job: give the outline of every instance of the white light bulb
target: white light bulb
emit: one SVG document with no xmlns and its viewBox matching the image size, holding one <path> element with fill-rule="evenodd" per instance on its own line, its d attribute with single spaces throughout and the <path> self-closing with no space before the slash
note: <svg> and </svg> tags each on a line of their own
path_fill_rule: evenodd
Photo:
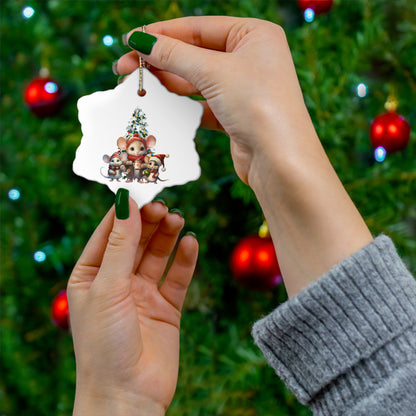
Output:
<svg viewBox="0 0 416 416">
<path fill-rule="evenodd" d="M 378 162 L 382 162 L 385 160 L 387 153 L 385 149 L 381 146 L 380 146 L 375 149 L 374 154 L 375 160 Z"/>
<path fill-rule="evenodd" d="M 309 8 L 307 8 L 304 12 L 304 17 L 305 21 L 309 23 L 313 21 L 315 16 L 315 13 L 313 9 Z"/>
<path fill-rule="evenodd" d="M 114 41 L 113 37 L 111 35 L 107 35 L 103 37 L 103 41 L 102 39 L 104 45 L 109 47 L 113 45 Z"/>
<path fill-rule="evenodd" d="M 28 6 L 23 9 L 22 14 L 24 18 L 29 19 L 34 15 L 35 11 L 32 7 Z"/>
<path fill-rule="evenodd" d="M 356 92 L 358 97 L 362 98 L 366 96 L 367 94 L 367 88 L 366 84 L 362 83 L 361 83 L 357 85 Z"/>
</svg>

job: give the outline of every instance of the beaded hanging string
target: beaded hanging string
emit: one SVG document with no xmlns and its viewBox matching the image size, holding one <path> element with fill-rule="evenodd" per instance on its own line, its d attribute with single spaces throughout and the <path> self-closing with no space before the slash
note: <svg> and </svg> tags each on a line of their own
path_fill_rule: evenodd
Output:
<svg viewBox="0 0 416 416">
<path fill-rule="evenodd" d="M 142 97 L 143 96 L 146 94 L 146 90 L 143 87 L 143 69 L 145 66 L 145 62 L 142 57 L 139 57 L 139 84 L 138 95 Z M 145 26 L 142 26 L 142 32 L 146 33 L 145 32 Z"/>
</svg>

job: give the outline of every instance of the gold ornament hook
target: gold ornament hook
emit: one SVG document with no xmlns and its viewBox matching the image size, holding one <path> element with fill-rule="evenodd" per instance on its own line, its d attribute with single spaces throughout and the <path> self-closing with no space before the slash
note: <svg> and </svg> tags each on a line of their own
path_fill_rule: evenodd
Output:
<svg viewBox="0 0 416 416">
<path fill-rule="evenodd" d="M 265 219 L 260 227 L 259 226 L 258 234 L 260 238 L 265 238 L 270 237 L 270 235 L 268 227 L 266 220 Z"/>
<path fill-rule="evenodd" d="M 145 62 L 142 57 L 139 57 L 139 84 L 138 95 L 142 97 L 143 96 L 146 94 L 146 90 L 144 90 L 143 85 L 143 67 L 145 67 Z M 143 25 L 142 28 L 141 27 L 143 33 L 145 33 L 145 25 Z"/>
<path fill-rule="evenodd" d="M 389 112 L 395 112 L 398 106 L 398 100 L 395 91 L 395 89 L 391 84 L 389 88 L 390 91 L 387 99 L 384 105 L 384 108 Z"/>
</svg>

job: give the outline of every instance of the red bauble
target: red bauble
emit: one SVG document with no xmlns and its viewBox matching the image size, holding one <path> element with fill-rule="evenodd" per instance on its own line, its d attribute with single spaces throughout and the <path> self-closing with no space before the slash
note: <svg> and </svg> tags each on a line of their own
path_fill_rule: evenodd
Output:
<svg viewBox="0 0 416 416">
<path fill-rule="evenodd" d="M 52 318 L 54 323 L 59 327 L 63 329 L 69 329 L 69 311 L 66 290 L 62 290 L 54 299 L 52 303 L 51 312 Z"/>
<path fill-rule="evenodd" d="M 33 114 L 39 117 L 47 117 L 55 115 L 61 108 L 63 95 L 62 90 L 54 80 L 48 77 L 37 77 L 28 86 L 25 91 L 24 98 L 27 105 Z"/>
<path fill-rule="evenodd" d="M 231 269 L 235 279 L 244 286 L 252 289 L 261 290 L 265 290 L 270 289 L 282 282 L 282 278 L 273 243 L 271 238 L 261 238 L 258 236 L 254 235 L 246 237 L 240 241 L 233 251 L 231 257 Z"/>
<path fill-rule="evenodd" d="M 312 9 L 316 15 L 327 13 L 330 11 L 333 5 L 333 0 L 298 0 L 298 4 L 300 8 L 303 12 L 308 9 Z"/>
<path fill-rule="evenodd" d="M 402 150 L 406 147 L 410 137 L 410 132 L 411 128 L 409 123 L 405 119 L 404 117 L 393 111 L 391 111 L 376 117 L 371 124 L 370 129 L 370 138 L 374 148 L 383 147 L 387 153 L 390 153 Z"/>
</svg>

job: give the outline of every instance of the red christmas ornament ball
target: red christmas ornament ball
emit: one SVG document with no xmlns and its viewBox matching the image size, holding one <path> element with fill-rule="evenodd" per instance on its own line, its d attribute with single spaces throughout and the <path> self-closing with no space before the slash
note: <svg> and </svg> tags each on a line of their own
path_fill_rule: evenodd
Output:
<svg viewBox="0 0 416 416">
<path fill-rule="evenodd" d="M 56 82 L 52 78 L 46 77 L 37 77 L 27 87 L 24 94 L 24 99 L 27 106 L 28 106 L 32 113 L 39 117 L 49 117 L 55 115 L 61 108 L 63 95 L 62 90 Z"/>
<path fill-rule="evenodd" d="M 333 5 L 333 0 L 298 0 L 298 4 L 303 13 L 306 9 L 312 9 L 316 15 L 327 13 L 330 11 Z"/>
<path fill-rule="evenodd" d="M 66 290 L 62 290 L 54 299 L 52 303 L 51 310 L 52 319 L 55 324 L 59 327 L 63 329 L 69 329 L 69 311 Z"/>
<path fill-rule="evenodd" d="M 411 129 L 410 124 L 406 121 L 404 117 L 393 111 L 378 115 L 371 124 L 370 129 L 370 138 L 374 148 L 383 147 L 387 153 L 391 153 L 405 149 L 410 138 L 410 133 Z"/>
<path fill-rule="evenodd" d="M 230 264 L 232 273 L 235 279 L 242 285 L 255 290 L 267 290 L 272 288 L 282 282 L 282 278 L 272 239 L 270 237 L 264 238 L 254 235 L 246 237 L 239 242 L 232 252 Z"/>
</svg>

